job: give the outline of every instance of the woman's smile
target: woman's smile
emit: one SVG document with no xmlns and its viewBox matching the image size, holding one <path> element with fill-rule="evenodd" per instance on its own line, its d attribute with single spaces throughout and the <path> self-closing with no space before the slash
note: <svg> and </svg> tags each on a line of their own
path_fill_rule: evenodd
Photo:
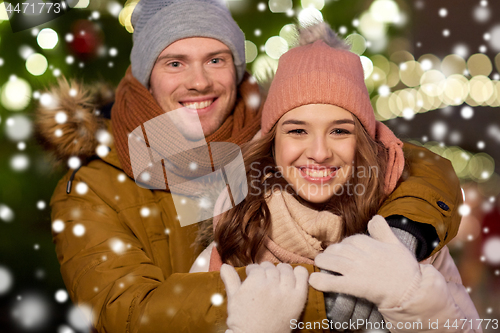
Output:
<svg viewBox="0 0 500 333">
<path fill-rule="evenodd" d="M 306 180 L 310 182 L 318 184 L 325 183 L 329 181 L 335 177 L 339 168 L 340 167 L 330 167 L 310 166 L 305 167 L 296 167 L 299 171 L 301 176 Z"/>
</svg>

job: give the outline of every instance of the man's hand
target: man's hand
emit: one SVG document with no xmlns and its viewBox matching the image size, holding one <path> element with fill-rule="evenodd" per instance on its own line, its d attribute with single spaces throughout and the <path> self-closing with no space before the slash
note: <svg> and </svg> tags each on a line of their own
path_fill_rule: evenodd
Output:
<svg viewBox="0 0 500 333">
<path fill-rule="evenodd" d="M 356 235 L 346 238 L 342 242 L 331 245 L 322 253 L 315 258 L 315 265 L 323 269 L 339 273 L 343 276 L 335 276 L 324 273 L 312 273 L 309 280 L 311 286 L 324 292 L 333 292 L 344 293 L 367 299 L 375 304 L 379 308 L 391 308 L 399 305 L 407 292 L 421 281 L 420 266 L 413 255 L 396 237 L 382 216 L 376 215 L 368 224 L 368 230 L 371 236 L 363 235 Z"/>
<path fill-rule="evenodd" d="M 246 267 L 247 277 L 243 283 L 235 270 L 232 266 L 224 264 L 221 268 L 220 274 L 225 285 L 228 299 L 228 316 L 227 323 L 229 330 L 225 333 L 287 333 L 291 332 L 290 321 L 299 317 L 306 302 L 308 290 L 308 272 L 304 267 L 298 266 L 294 269 L 288 264 L 280 264 L 276 266 L 269 262 L 264 262 L 259 265 L 255 264 Z"/>
</svg>

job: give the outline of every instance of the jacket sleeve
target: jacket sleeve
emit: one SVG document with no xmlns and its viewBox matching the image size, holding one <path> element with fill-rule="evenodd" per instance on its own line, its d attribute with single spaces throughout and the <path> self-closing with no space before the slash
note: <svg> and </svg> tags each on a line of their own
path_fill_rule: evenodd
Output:
<svg viewBox="0 0 500 333">
<path fill-rule="evenodd" d="M 98 332 L 139 332 L 143 333 L 154 332 L 170 333 L 193 332 L 224 332 L 227 327 L 225 323 L 227 316 L 225 288 L 218 272 L 198 273 L 187 273 L 189 265 L 184 273 L 177 273 L 171 268 L 175 266 L 175 251 L 188 251 L 179 245 L 185 243 L 173 239 L 169 246 L 170 253 L 161 253 L 166 257 L 161 260 L 170 264 L 165 267 L 158 267 L 147 249 L 151 244 L 144 244 L 135 236 L 139 231 L 132 228 L 119 217 L 124 212 L 118 212 L 105 202 L 90 185 L 84 195 L 80 195 L 74 189 L 70 194 L 66 194 L 66 186 L 69 176 L 65 176 L 58 184 L 51 201 L 53 223 L 58 220 L 64 223 L 64 229 L 53 228 L 53 240 L 56 246 L 56 251 L 61 267 L 61 273 L 69 294 L 75 304 L 90 309 L 90 319 L 92 327 Z M 320 321 L 326 317 L 322 294 L 310 288 L 309 299 L 302 320 L 309 321 Z M 73 184 L 80 182 L 86 173 L 79 171 Z M 245 268 L 237 268 L 241 278 L 245 278 Z M 310 273 L 315 269 L 310 265 L 306 267 Z M 92 183 L 87 179 L 83 178 L 83 182 Z"/>
<path fill-rule="evenodd" d="M 405 142 L 404 147 L 406 167 L 400 182 L 396 188 L 384 202 L 377 213 L 385 218 L 395 215 L 400 215 L 417 222 L 432 225 L 435 229 L 439 238 L 439 244 L 433 244 L 430 246 L 436 246 L 430 255 L 435 254 L 452 239 L 457 235 L 461 219 L 458 209 L 463 202 L 463 198 L 459 180 L 452 166 L 450 161 L 424 148 Z"/>
<path fill-rule="evenodd" d="M 477 311 L 470 297 L 462 283 L 460 275 L 446 246 L 437 254 L 425 261 L 433 264 L 420 264 L 421 278 L 414 280 L 399 306 L 394 308 L 378 308 L 385 320 L 387 325 L 391 324 L 390 331 L 394 333 L 413 332 L 429 332 L 482 333 L 482 328 Z"/>
</svg>

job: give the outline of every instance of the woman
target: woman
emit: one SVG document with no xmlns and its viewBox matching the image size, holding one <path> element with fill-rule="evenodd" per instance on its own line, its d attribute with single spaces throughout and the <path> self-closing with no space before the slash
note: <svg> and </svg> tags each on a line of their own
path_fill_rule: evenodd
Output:
<svg viewBox="0 0 500 333">
<path fill-rule="evenodd" d="M 349 52 L 345 46 L 324 23 L 301 32 L 301 45 L 283 55 L 263 110 L 262 137 L 245 147 L 244 156 L 247 169 L 249 193 L 241 204 L 223 214 L 214 223 L 216 247 L 211 249 L 210 270 L 219 269 L 228 294 L 228 327 L 234 332 L 287 332 L 300 326 L 297 321 L 307 296 L 307 273 L 299 266 L 293 270 L 287 265 L 270 263 L 312 263 L 335 274 L 313 273 L 309 280 L 310 285 L 325 292 L 344 293 L 365 299 L 377 306 L 378 312 L 369 306 L 368 319 L 355 325 L 335 327 L 324 323 L 318 329 L 360 329 L 376 322 L 393 332 L 416 331 L 446 331 L 446 323 L 471 321 L 456 332 L 480 332 L 477 312 L 460 280 L 460 276 L 446 247 L 420 265 L 398 238 L 405 239 L 405 234 L 395 235 L 381 216 L 374 216 L 386 196 L 393 191 L 403 172 L 404 162 L 401 142 L 385 125 L 376 121 L 364 83 L 363 70 L 358 56 Z M 246 280 L 242 283 L 232 266 L 248 266 Z M 216 210 L 222 211 L 232 195 L 227 193 L 219 198 Z M 380 313 L 386 322 L 376 316 Z M 367 230 L 371 236 L 363 235 Z"/>
</svg>

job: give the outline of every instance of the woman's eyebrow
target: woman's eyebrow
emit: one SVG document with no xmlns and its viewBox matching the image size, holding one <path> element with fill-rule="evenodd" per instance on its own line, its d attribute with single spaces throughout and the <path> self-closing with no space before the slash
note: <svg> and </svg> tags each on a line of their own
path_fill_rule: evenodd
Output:
<svg viewBox="0 0 500 333">
<path fill-rule="evenodd" d="M 289 120 L 287 120 L 282 123 L 282 125 L 292 124 L 295 125 L 306 125 L 307 123 L 307 122 L 299 120 L 291 119 Z"/>
<path fill-rule="evenodd" d="M 350 119 L 341 119 L 339 120 L 335 120 L 330 123 L 332 124 L 336 124 L 334 125 L 343 124 L 350 124 L 354 125 L 354 121 Z"/>
<path fill-rule="evenodd" d="M 291 124 L 296 125 L 307 125 L 308 123 L 306 121 L 291 119 L 289 120 L 287 120 L 282 123 L 282 126 L 285 125 Z M 346 124 L 350 124 L 354 125 L 354 121 L 351 119 L 346 119 L 348 118 L 344 119 L 341 119 L 332 121 L 331 124 L 333 125 Z"/>
</svg>

